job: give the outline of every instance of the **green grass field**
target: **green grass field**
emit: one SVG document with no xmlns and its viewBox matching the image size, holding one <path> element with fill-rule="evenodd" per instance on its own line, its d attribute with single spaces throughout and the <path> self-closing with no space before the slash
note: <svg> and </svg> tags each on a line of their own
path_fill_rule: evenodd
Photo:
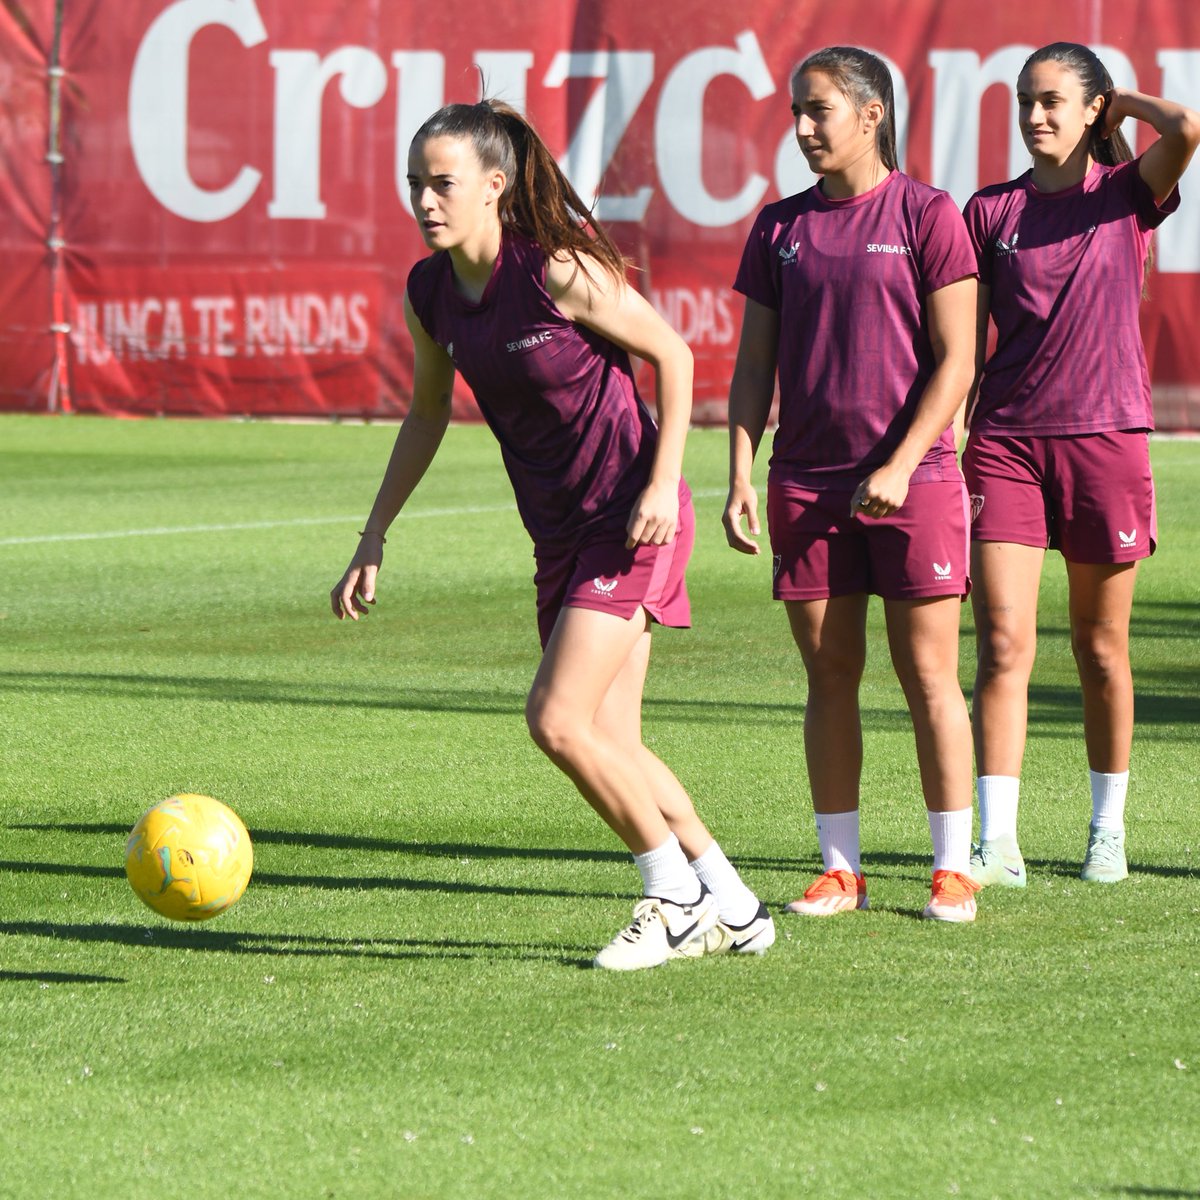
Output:
<svg viewBox="0 0 1200 1200">
<path fill-rule="evenodd" d="M 1129 814 L 1131 879 L 1108 889 L 1077 881 L 1090 809 L 1060 560 L 1046 566 L 1021 821 L 1029 890 L 985 893 L 973 928 L 921 923 L 930 851 L 906 712 L 886 658 L 877 610 L 863 700 L 867 745 L 862 838 L 873 909 L 822 923 L 779 917 L 781 939 L 765 959 L 682 962 L 625 977 L 586 969 L 590 957 L 628 918 L 638 881 L 627 854 L 527 739 L 521 708 L 536 662 L 529 549 L 487 431 L 457 427 L 389 540 L 377 609 L 359 626 L 334 622 L 325 597 L 352 551 L 395 431 L 382 427 L 0 418 L 0 1097 L 0 1197 L 547 1198 L 1200 1197 L 1200 784 L 1197 587 L 1200 443 L 1156 442 L 1162 548 L 1141 574 L 1133 632 L 1139 720 Z M 769 555 L 753 562 L 726 550 L 719 522 L 726 450 L 723 432 L 694 431 L 687 460 L 701 524 L 690 576 L 696 628 L 657 634 L 645 713 L 648 742 L 678 773 L 728 852 L 775 911 L 819 869 L 800 744 L 804 686 L 781 610 L 769 601 Z M 141 905 L 123 879 L 123 836 L 146 806 L 178 790 L 212 793 L 239 811 L 255 836 L 256 876 L 236 908 L 201 927 L 171 925 Z M 962 674 L 970 688 L 970 610 L 964 616 Z"/>
</svg>

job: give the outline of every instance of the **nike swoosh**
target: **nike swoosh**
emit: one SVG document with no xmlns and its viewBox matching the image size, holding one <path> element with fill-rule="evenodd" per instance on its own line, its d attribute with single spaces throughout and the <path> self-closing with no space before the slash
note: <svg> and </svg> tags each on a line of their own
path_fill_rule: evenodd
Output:
<svg viewBox="0 0 1200 1200">
<path fill-rule="evenodd" d="M 699 924 L 699 918 L 677 935 L 673 934 L 668 926 L 666 926 L 666 933 L 668 944 L 672 950 L 677 949 L 686 942 L 693 936 Z"/>
<path fill-rule="evenodd" d="M 1005 870 L 1009 873 L 1015 876 L 1020 876 L 1020 870 L 1011 868 L 1005 866 Z"/>
</svg>

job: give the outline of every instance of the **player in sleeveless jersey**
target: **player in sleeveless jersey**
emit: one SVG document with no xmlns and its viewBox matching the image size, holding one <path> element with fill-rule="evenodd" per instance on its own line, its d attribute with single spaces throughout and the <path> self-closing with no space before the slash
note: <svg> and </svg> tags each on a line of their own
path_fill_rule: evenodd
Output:
<svg viewBox="0 0 1200 1200">
<path fill-rule="evenodd" d="M 780 407 L 768 480 L 768 524 L 775 565 L 774 596 L 784 602 L 809 683 L 803 736 L 824 873 L 789 910 L 824 916 L 868 907 L 859 848 L 859 806 L 863 749 L 858 689 L 866 658 L 866 614 L 871 593 L 884 600 L 891 656 L 911 713 L 934 853 L 931 893 L 924 916 L 958 923 L 975 920 L 977 887 L 970 878 L 971 768 L 968 713 L 957 679 L 960 600 L 968 592 L 966 495 L 949 426 L 970 385 L 976 266 L 960 215 L 948 196 L 897 170 L 892 80 L 882 60 L 855 47 L 831 47 L 808 57 L 794 70 L 791 85 L 796 138 L 819 184 L 762 210 L 752 228 L 734 287 L 746 297 L 741 341 L 730 396 L 731 465 L 725 527 L 732 548 L 757 555 L 758 516 L 751 470 L 779 378 Z"/>
<path fill-rule="evenodd" d="M 1027 873 L 1017 838 L 1018 791 L 1026 739 L 1028 687 L 1035 658 L 1038 591 L 1045 550 L 1056 547 L 1066 560 L 1072 645 L 1082 689 L 1092 813 L 1081 876 L 1091 882 L 1114 883 L 1128 875 L 1123 824 L 1133 731 L 1133 695 L 1128 636 L 1138 562 L 1153 553 L 1157 534 L 1148 442 L 1153 423 L 1149 375 L 1137 319 L 1152 232 L 1180 203 L 1176 186 L 1200 138 L 1200 116 L 1177 104 L 1117 87 L 1093 51 L 1075 43 L 1054 43 L 1031 54 L 1017 79 L 1018 123 L 1034 165 L 1016 180 L 982 189 L 967 204 L 965 214 L 980 269 L 977 374 L 964 467 L 972 502 L 972 577 L 978 656 L 973 709 L 981 838 L 972 855 L 972 874 L 978 883 L 1024 887 Z M 1119 129 L 1126 117 L 1147 123 L 1159 138 L 1135 161 Z M 997 346 L 985 361 L 989 317 L 997 329 Z"/>
<path fill-rule="evenodd" d="M 454 373 L 462 373 L 499 443 L 523 521 L 534 542 L 539 631 L 544 651 L 526 706 L 530 734 L 633 853 L 645 891 L 630 924 L 595 956 L 600 968 L 635 969 L 714 952 L 762 953 L 774 942 L 773 920 L 707 831 L 678 779 L 641 742 L 641 707 L 653 622 L 685 627 L 691 619 L 684 577 L 695 519 L 681 467 L 691 403 L 692 360 L 688 347 L 625 281 L 623 257 L 601 228 L 586 228 L 586 210 L 533 128 L 516 110 L 496 100 L 441 108 L 413 138 L 408 166 L 413 209 L 432 255 L 411 269 L 404 309 L 414 348 L 414 396 L 356 552 L 330 597 L 335 616 L 356 619 L 373 603 L 386 532 L 431 463 L 447 427 Z M 657 427 L 634 385 L 630 352 L 655 367 Z"/>
</svg>

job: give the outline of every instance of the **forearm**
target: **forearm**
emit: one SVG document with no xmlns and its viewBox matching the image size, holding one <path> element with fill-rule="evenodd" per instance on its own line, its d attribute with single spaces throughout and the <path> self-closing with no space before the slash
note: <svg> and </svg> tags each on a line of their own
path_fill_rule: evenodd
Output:
<svg viewBox="0 0 1200 1200">
<path fill-rule="evenodd" d="M 425 473 L 436 454 L 448 425 L 450 412 L 448 402 L 433 415 L 411 410 L 401 425 L 382 481 L 364 529 L 382 535 L 394 520 Z"/>
<path fill-rule="evenodd" d="M 971 387 L 973 374 L 969 363 L 946 359 L 936 367 L 919 401 L 911 423 L 903 438 L 890 457 L 887 466 L 902 469 L 908 476 L 912 473 L 944 431 L 953 424 L 963 408 L 965 400 Z"/>
<path fill-rule="evenodd" d="M 764 371 L 751 371 L 740 365 L 735 371 L 731 387 L 728 408 L 728 419 L 730 435 L 730 485 L 749 482 L 755 457 L 766 427 L 774 392 L 774 373 L 768 374 Z"/>
<path fill-rule="evenodd" d="M 1109 95 L 1109 113 L 1105 114 L 1110 125 L 1114 125 L 1123 118 L 1129 117 L 1150 125 L 1161 137 L 1177 141 L 1182 145 L 1195 145 L 1200 133 L 1200 116 L 1195 112 L 1176 102 L 1124 88 L 1114 88 Z"/>
<path fill-rule="evenodd" d="M 689 353 L 656 366 L 656 407 L 658 422 L 658 440 L 651 472 L 651 482 L 677 484 L 681 476 L 685 445 L 690 423 L 692 407 L 693 365 Z"/>
<path fill-rule="evenodd" d="M 964 431 L 969 427 L 977 400 L 986 362 L 990 314 L 990 304 L 991 286 L 981 283 L 977 286 L 976 307 L 976 328 L 974 348 L 974 368 L 969 388 L 962 406 L 956 413 L 954 423 L 956 446 L 960 443 Z"/>
<path fill-rule="evenodd" d="M 956 410 L 952 422 L 956 446 L 961 444 L 964 434 L 968 431 L 977 400 L 982 377 L 982 361 L 977 361 L 966 395 Z"/>
</svg>

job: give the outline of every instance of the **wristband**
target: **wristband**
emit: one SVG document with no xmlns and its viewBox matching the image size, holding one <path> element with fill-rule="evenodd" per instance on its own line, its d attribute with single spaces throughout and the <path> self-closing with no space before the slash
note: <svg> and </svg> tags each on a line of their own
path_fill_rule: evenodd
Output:
<svg viewBox="0 0 1200 1200">
<path fill-rule="evenodd" d="M 360 537 L 370 535 L 380 537 L 382 543 L 386 545 L 387 541 L 386 536 L 378 531 L 365 529 L 358 531 Z"/>
</svg>

